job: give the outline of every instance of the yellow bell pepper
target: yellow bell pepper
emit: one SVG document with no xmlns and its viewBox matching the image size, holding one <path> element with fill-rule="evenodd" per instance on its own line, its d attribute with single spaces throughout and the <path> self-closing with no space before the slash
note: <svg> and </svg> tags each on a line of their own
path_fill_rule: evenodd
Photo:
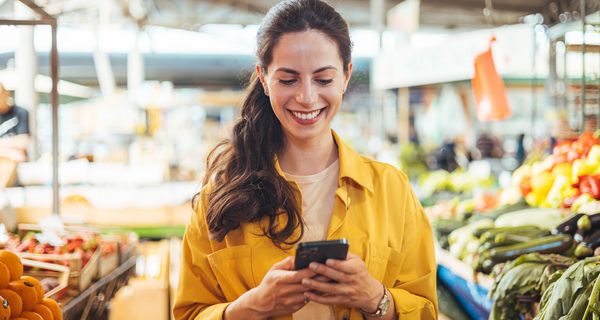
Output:
<svg viewBox="0 0 600 320">
<path fill-rule="evenodd" d="M 555 179 L 553 184 L 546 198 L 546 203 L 551 207 L 558 208 L 562 204 L 564 200 L 570 196 L 572 196 L 576 193 L 576 189 L 571 187 L 570 177 L 563 175 L 558 175 Z"/>
<path fill-rule="evenodd" d="M 585 161 L 587 167 L 590 172 L 589 174 L 592 175 L 596 175 L 600 174 L 600 145 L 594 145 L 591 149 Z"/>
<path fill-rule="evenodd" d="M 579 177 L 586 175 L 593 175 L 594 171 L 596 170 L 598 166 L 590 165 L 587 160 L 580 159 L 576 159 L 573 163 L 571 173 L 571 183 L 575 183 L 579 182 Z"/>
<path fill-rule="evenodd" d="M 555 177 L 551 173 L 546 171 L 543 171 L 538 174 L 532 175 L 531 180 L 531 184 L 532 192 L 534 192 L 541 198 L 545 199 L 554 182 Z"/>
<path fill-rule="evenodd" d="M 553 168 L 552 173 L 555 177 L 562 176 L 568 177 L 570 182 L 571 181 L 572 171 L 572 167 L 570 163 L 562 163 L 558 164 Z"/>
</svg>

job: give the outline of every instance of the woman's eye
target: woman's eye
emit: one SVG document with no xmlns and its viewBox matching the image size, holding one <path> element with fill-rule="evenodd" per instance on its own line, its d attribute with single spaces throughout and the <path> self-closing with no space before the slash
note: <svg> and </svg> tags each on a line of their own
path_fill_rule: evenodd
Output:
<svg viewBox="0 0 600 320">
<path fill-rule="evenodd" d="M 324 85 L 326 85 L 332 83 L 333 79 L 319 79 L 321 80 L 316 80 L 319 84 Z"/>
<path fill-rule="evenodd" d="M 287 85 L 291 85 L 295 83 L 296 81 L 295 79 L 287 80 L 281 79 L 278 81 L 282 84 Z"/>
</svg>

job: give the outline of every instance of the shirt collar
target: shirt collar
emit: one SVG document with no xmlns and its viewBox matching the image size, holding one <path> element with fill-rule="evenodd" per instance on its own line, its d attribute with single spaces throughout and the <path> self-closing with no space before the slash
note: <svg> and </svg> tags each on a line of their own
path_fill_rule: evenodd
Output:
<svg viewBox="0 0 600 320">
<path fill-rule="evenodd" d="M 339 177 L 339 185 L 341 185 L 343 178 L 348 178 L 370 191 L 373 192 L 373 181 L 370 168 L 365 164 L 365 160 L 353 149 L 338 136 L 336 132 L 332 130 L 333 137 L 338 147 L 339 165 L 340 170 Z"/>
<path fill-rule="evenodd" d="M 332 134 L 335 142 L 338 148 L 339 166 L 339 177 L 338 186 L 341 186 L 344 178 L 349 178 L 364 188 L 373 193 L 373 182 L 370 168 L 365 163 L 363 158 L 353 149 L 340 138 L 335 131 L 332 130 Z M 275 159 L 275 167 L 277 171 L 281 176 L 286 177 L 280 166 L 277 157 Z"/>
</svg>

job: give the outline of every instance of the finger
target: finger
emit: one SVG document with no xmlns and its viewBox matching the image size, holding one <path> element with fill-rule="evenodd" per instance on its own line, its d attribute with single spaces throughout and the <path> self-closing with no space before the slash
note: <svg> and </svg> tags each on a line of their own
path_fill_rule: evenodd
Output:
<svg viewBox="0 0 600 320">
<path fill-rule="evenodd" d="M 343 305 L 348 302 L 344 297 L 332 295 L 326 296 L 319 295 L 311 292 L 306 292 L 304 295 L 311 301 L 322 304 L 327 305 Z"/>
<path fill-rule="evenodd" d="M 329 278 L 322 275 L 317 275 L 311 278 L 314 280 L 324 282 L 329 282 L 333 281 L 333 280 Z"/>
<path fill-rule="evenodd" d="M 306 287 L 302 284 L 290 284 L 292 285 L 287 285 L 283 288 L 281 289 L 279 294 L 282 296 L 293 296 L 302 295 L 303 292 L 307 291 Z"/>
<path fill-rule="evenodd" d="M 273 265 L 270 270 L 292 270 L 293 268 L 293 257 L 289 256 L 284 259 L 274 264 Z"/>
<path fill-rule="evenodd" d="M 340 282 L 349 282 L 348 275 L 343 272 L 337 270 L 333 268 L 323 264 L 313 262 L 309 266 L 310 270 L 311 270 L 318 274 L 335 281 Z"/>
<path fill-rule="evenodd" d="M 297 284 L 301 283 L 302 279 L 307 278 L 311 278 L 317 274 L 309 269 L 303 269 L 298 271 L 276 270 L 272 271 L 274 272 L 273 277 L 276 281 L 287 284 L 292 284 L 296 283 Z"/>
<path fill-rule="evenodd" d="M 366 268 L 365 263 L 360 259 L 353 258 L 349 258 L 351 259 L 345 260 L 328 259 L 325 264 L 329 267 L 347 274 L 354 274 L 360 272 L 360 270 Z"/>
<path fill-rule="evenodd" d="M 356 254 L 349 252 L 348 252 L 346 260 L 355 259 L 363 260 L 362 259 L 362 258 Z"/>
<path fill-rule="evenodd" d="M 288 283 L 299 283 L 305 278 L 311 278 L 317 275 L 314 271 L 307 268 L 296 271 L 291 272 L 289 275 L 284 281 Z"/>
<path fill-rule="evenodd" d="M 330 283 L 332 282 L 327 283 L 313 280 L 309 279 L 305 279 L 301 282 L 306 288 L 312 291 L 318 291 L 324 295 L 330 294 L 337 295 L 345 295 L 344 286 L 337 283 Z"/>
</svg>

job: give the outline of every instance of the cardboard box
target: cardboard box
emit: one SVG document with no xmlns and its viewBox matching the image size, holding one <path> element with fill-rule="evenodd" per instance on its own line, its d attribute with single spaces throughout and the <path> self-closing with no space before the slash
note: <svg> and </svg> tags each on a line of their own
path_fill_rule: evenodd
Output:
<svg viewBox="0 0 600 320">
<path fill-rule="evenodd" d="M 136 266 L 136 278 L 130 280 L 129 284 L 119 290 L 111 301 L 109 320 L 119 320 L 124 319 L 137 320 L 135 319 L 144 320 L 148 319 L 167 320 L 170 318 L 169 283 L 170 241 L 167 239 L 157 242 L 144 242 L 139 244 L 138 249 L 138 263 Z"/>
<path fill-rule="evenodd" d="M 163 281 L 157 280 L 152 280 L 132 279 L 128 285 L 120 289 L 110 303 L 109 320 L 120 320 L 124 319 L 133 320 L 145 320 L 149 319 L 164 320 L 169 319 L 170 312 L 169 307 L 168 288 L 165 286 Z"/>
</svg>

